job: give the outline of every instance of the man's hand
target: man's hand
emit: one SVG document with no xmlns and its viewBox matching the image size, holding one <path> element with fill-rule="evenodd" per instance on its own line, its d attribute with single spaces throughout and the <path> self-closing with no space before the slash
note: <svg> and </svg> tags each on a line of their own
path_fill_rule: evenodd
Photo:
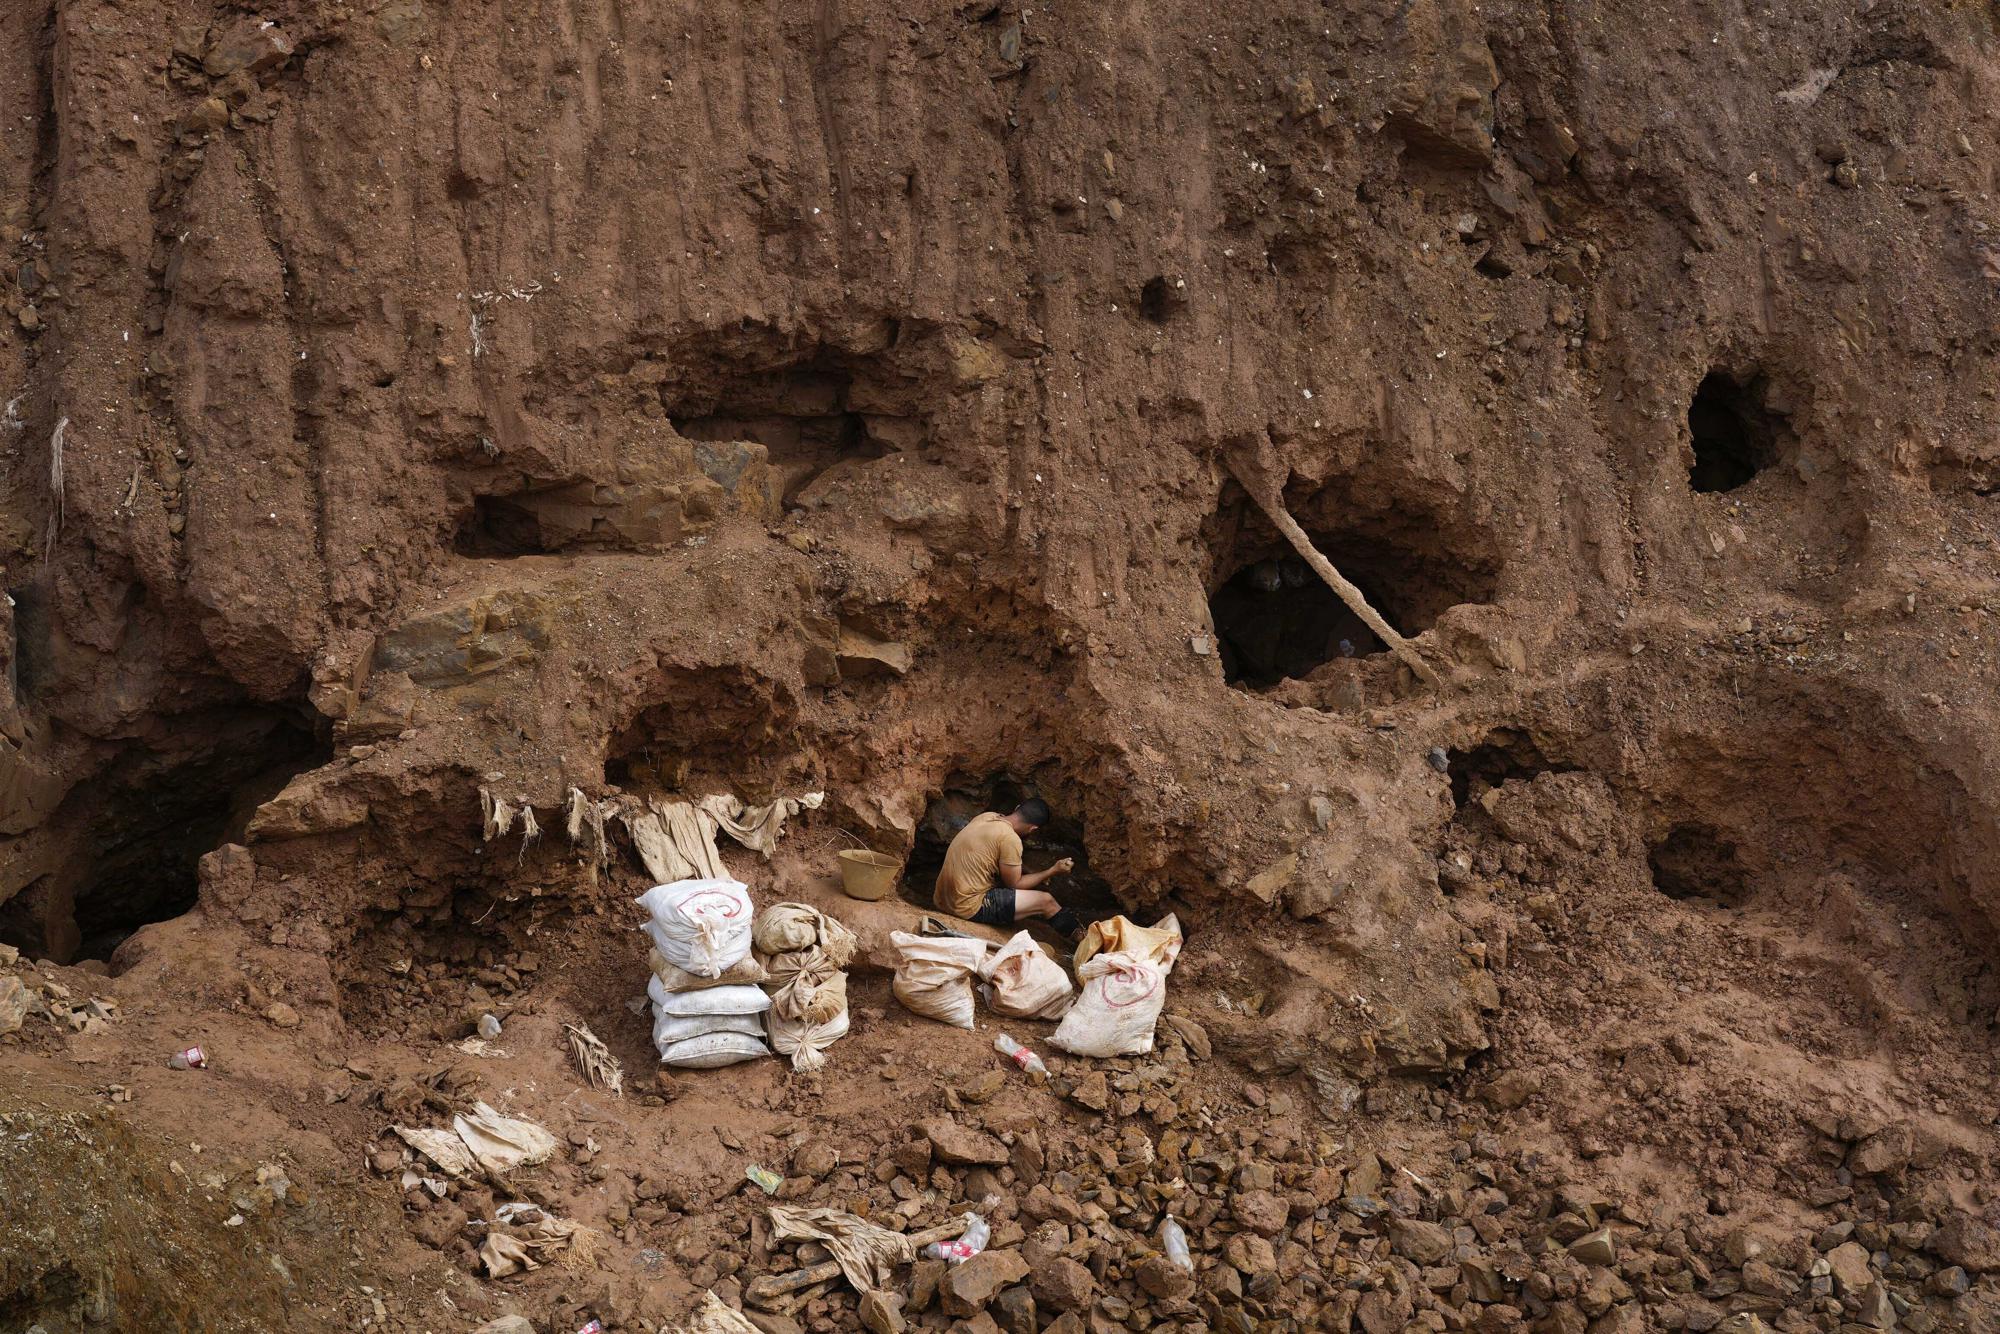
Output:
<svg viewBox="0 0 2000 1334">
<path fill-rule="evenodd" d="M 1073 869 L 1074 862 L 1073 858 L 1065 858 L 1045 869 L 1029 874 L 1022 874 L 1019 868 L 1003 866 L 998 869 L 1002 883 L 1018 890 L 1034 889 L 1054 876 L 1066 873 Z"/>
</svg>

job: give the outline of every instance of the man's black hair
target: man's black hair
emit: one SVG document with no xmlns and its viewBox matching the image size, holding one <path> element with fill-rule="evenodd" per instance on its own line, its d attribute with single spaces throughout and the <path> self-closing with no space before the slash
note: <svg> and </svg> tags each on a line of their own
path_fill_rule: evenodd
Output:
<svg viewBox="0 0 2000 1334">
<path fill-rule="evenodd" d="M 1029 798 L 1019 804 L 1015 812 L 1023 821 L 1033 826 L 1040 827 L 1048 824 L 1051 818 L 1051 810 L 1047 803 L 1039 798 Z"/>
</svg>

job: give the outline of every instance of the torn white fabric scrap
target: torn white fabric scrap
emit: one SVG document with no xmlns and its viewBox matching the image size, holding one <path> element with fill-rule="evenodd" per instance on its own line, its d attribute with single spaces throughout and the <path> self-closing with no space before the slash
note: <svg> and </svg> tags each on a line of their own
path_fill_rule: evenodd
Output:
<svg viewBox="0 0 2000 1334">
<path fill-rule="evenodd" d="M 451 1131 L 436 1129 L 412 1129 L 395 1125 L 393 1130 L 405 1143 L 450 1175 L 463 1176 L 475 1172 L 475 1162 L 464 1141 Z"/>
<path fill-rule="evenodd" d="M 503 1173 L 519 1166 L 540 1163 L 552 1156 L 560 1146 L 555 1137 L 536 1123 L 504 1116 L 483 1102 L 478 1102 L 472 1117 L 454 1116 L 453 1126 L 474 1158 L 490 1172 Z"/>
<path fill-rule="evenodd" d="M 744 846 L 756 851 L 767 861 L 772 857 L 786 821 L 802 810 L 816 810 L 824 803 L 824 792 L 811 792 L 797 798 L 780 798 L 764 805 L 749 806 L 736 796 L 725 794 L 712 795 L 700 799 L 698 807 L 722 831 Z"/>
</svg>

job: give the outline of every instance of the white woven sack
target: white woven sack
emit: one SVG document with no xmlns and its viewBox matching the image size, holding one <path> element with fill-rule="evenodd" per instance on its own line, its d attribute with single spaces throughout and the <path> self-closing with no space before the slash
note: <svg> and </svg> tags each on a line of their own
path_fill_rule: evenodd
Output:
<svg viewBox="0 0 2000 1334">
<path fill-rule="evenodd" d="M 653 1041 L 656 1048 L 663 1052 L 678 1042 L 712 1033 L 740 1033 L 755 1036 L 763 1036 L 766 1016 L 755 1014 L 737 1015 L 706 1015 L 688 1016 L 656 1015 L 653 1030 Z"/>
<path fill-rule="evenodd" d="M 650 915 L 647 931 L 655 947 L 672 964 L 698 976 L 716 977 L 743 958 L 750 950 L 754 909 L 746 885 L 727 879 L 684 880 L 652 888 L 635 901 Z"/>
<path fill-rule="evenodd" d="M 1159 965 L 1127 954 L 1099 954 L 1087 960 L 1077 971 L 1083 986 L 1081 995 L 1049 1039 L 1054 1046 L 1077 1055 L 1102 1058 L 1151 1052 L 1155 1025 L 1165 999 L 1166 972 Z"/>
<path fill-rule="evenodd" d="M 714 1068 L 771 1055 L 769 1049 L 761 1039 L 752 1035 L 736 1033 L 712 1033 L 675 1043 L 661 1052 L 662 1064 L 686 1068 Z"/>
<path fill-rule="evenodd" d="M 659 977 L 655 975 L 649 979 L 647 991 L 656 1015 L 680 1017 L 726 1015 L 758 1015 L 770 1007 L 770 997 L 759 987 L 751 985 L 720 986 L 684 992 L 668 991 Z"/>
<path fill-rule="evenodd" d="M 666 960 L 655 947 L 649 951 L 648 965 L 667 991 L 674 992 L 704 989 L 720 985 L 763 984 L 769 979 L 765 968 L 752 956 L 746 956 L 714 977 L 697 976 Z"/>
<path fill-rule="evenodd" d="M 931 937 L 892 931 L 890 938 L 899 959 L 891 990 L 898 1001 L 917 1014 L 968 1030 L 974 1027 L 974 1004 L 971 977 L 984 961 L 987 945 L 976 938 L 948 936 Z"/>
<path fill-rule="evenodd" d="M 1026 931 L 1020 931 L 1007 941 L 980 969 L 988 984 L 982 991 L 988 1007 L 996 1014 L 1007 1017 L 1058 1019 L 1070 1008 L 1074 989 L 1062 966 L 1046 954 Z"/>
</svg>

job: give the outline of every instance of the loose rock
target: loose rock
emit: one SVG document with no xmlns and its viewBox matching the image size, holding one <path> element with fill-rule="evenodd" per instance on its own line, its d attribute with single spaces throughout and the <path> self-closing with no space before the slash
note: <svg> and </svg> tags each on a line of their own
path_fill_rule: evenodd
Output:
<svg viewBox="0 0 2000 1334">
<path fill-rule="evenodd" d="M 1397 1219 L 1392 1224 L 1391 1231 L 1392 1243 L 1397 1253 L 1421 1266 L 1432 1266 L 1444 1263 L 1452 1255 L 1454 1244 L 1451 1235 L 1446 1229 L 1436 1224 L 1415 1219 Z"/>
<path fill-rule="evenodd" d="M 905 1328 L 901 1297 L 879 1291 L 870 1291 L 862 1295 L 858 1311 L 859 1318 L 863 1326 L 873 1334 L 901 1334 Z"/>
<path fill-rule="evenodd" d="M 939 1117 L 925 1121 L 920 1128 L 938 1158 L 943 1162 L 960 1165 L 998 1166 L 1009 1162 L 1008 1148 L 996 1137 L 981 1131 L 970 1129 L 949 1118 Z"/>
<path fill-rule="evenodd" d="M 0 977 L 0 1035 L 13 1033 L 22 1027 L 29 1009 L 30 1001 L 28 990 L 19 978 L 11 975 Z"/>
<path fill-rule="evenodd" d="M 1266 1237 L 1274 1237 L 1284 1230 L 1288 1219 L 1289 1210 L 1285 1202 L 1273 1193 L 1263 1190 L 1238 1191 L 1230 1202 L 1234 1217 L 1246 1227 Z"/>
<path fill-rule="evenodd" d="M 1074 1259 L 1059 1256 L 1036 1268 L 1029 1285 L 1036 1300 L 1055 1311 L 1082 1311 L 1087 1309 L 1096 1288 L 1096 1281 L 1090 1270 Z"/>
<path fill-rule="evenodd" d="M 1587 1264 L 1606 1266 L 1616 1262 L 1616 1248 L 1609 1228 L 1602 1228 L 1580 1237 L 1570 1245 L 1569 1250 L 1573 1256 Z"/>
<path fill-rule="evenodd" d="M 1094 1070 L 1076 1085 L 1070 1096 L 1073 1101 L 1090 1110 L 1101 1113 L 1109 1106 L 1109 1091 L 1107 1077 L 1102 1070 Z"/>
<path fill-rule="evenodd" d="M 940 1291 L 945 1313 L 966 1318 L 984 1310 L 1003 1289 L 1027 1277 L 1029 1267 L 1016 1249 L 985 1250 L 946 1272 Z"/>
<path fill-rule="evenodd" d="M 1972 1274 L 2000 1271 L 2000 1232 L 1977 1219 L 1965 1214 L 1956 1214 L 1941 1226 L 1931 1242 L 1931 1250 L 1951 1265 L 1955 1265 Z"/>
</svg>

